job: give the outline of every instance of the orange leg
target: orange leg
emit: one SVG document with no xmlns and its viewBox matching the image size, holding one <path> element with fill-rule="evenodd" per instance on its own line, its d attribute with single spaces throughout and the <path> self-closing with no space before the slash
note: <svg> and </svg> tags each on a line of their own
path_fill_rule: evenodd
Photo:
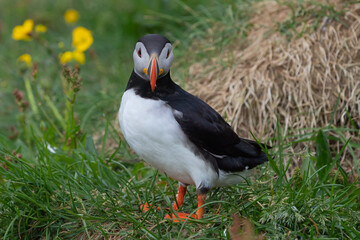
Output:
<svg viewBox="0 0 360 240">
<path fill-rule="evenodd" d="M 198 209 L 196 213 L 197 217 L 197 219 L 201 219 L 203 217 L 204 211 L 204 207 L 202 207 L 205 203 L 205 195 L 199 194 L 198 197 Z"/>
<path fill-rule="evenodd" d="M 176 211 L 180 208 L 183 203 L 184 198 L 186 191 L 187 187 L 181 184 L 179 186 L 177 197 L 175 203 L 173 205 L 173 209 Z"/>
<path fill-rule="evenodd" d="M 202 207 L 205 203 L 205 195 L 201 194 L 199 194 L 198 197 L 198 210 L 196 211 L 196 215 L 194 214 L 193 213 L 190 217 L 197 219 L 201 219 L 203 217 L 204 211 L 204 207 Z M 165 219 L 172 219 L 174 223 L 175 222 L 185 221 L 189 216 L 189 214 L 185 213 L 178 212 L 177 214 L 171 214 L 171 217 L 168 213 L 165 217 Z"/>
<path fill-rule="evenodd" d="M 184 197 L 186 192 L 187 186 L 185 185 L 180 184 L 179 187 L 177 197 L 175 202 L 173 205 L 173 209 L 176 211 L 180 208 L 183 203 Z M 140 205 L 141 210 L 144 212 L 146 212 L 150 210 L 153 206 L 146 202 L 145 204 Z M 155 210 L 160 211 L 160 208 L 158 207 L 155 208 L 157 209 Z M 168 207 L 166 210 L 170 211 L 170 209 Z"/>
</svg>

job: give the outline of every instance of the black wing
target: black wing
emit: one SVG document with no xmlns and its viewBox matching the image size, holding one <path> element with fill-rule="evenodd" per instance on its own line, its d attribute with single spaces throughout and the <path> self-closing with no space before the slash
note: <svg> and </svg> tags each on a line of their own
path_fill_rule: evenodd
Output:
<svg viewBox="0 0 360 240">
<path fill-rule="evenodd" d="M 164 98 L 165 101 L 174 109 L 182 113 L 183 114 L 175 114 L 174 116 L 189 139 L 192 142 L 200 149 L 202 149 L 211 154 L 216 159 L 217 167 L 225 171 L 241 171 L 247 168 L 250 169 L 268 160 L 267 157 L 261 148 L 255 141 L 239 138 L 238 136 L 216 111 L 200 99 L 194 96 L 177 86 L 177 88 L 174 93 Z"/>
</svg>

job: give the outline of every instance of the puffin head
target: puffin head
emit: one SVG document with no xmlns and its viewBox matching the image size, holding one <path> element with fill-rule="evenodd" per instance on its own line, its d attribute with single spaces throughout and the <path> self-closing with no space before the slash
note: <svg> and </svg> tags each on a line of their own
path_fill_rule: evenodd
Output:
<svg viewBox="0 0 360 240">
<path fill-rule="evenodd" d="M 173 58 L 172 45 L 168 39 L 158 34 L 149 34 L 140 38 L 136 44 L 133 54 L 134 68 L 135 73 L 145 80 L 149 81 L 152 91 L 156 90 L 155 89 L 157 79 L 158 79 L 166 75 L 169 71 L 172 64 Z"/>
</svg>

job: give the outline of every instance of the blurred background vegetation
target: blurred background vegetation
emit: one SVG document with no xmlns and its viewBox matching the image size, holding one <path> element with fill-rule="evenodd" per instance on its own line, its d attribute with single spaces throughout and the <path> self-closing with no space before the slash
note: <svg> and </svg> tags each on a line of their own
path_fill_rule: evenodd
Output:
<svg viewBox="0 0 360 240">
<path fill-rule="evenodd" d="M 298 93 L 297 66 L 304 70 L 302 57 L 291 58 L 294 48 L 300 57 L 306 44 L 296 44 L 306 35 L 317 34 L 341 23 L 337 30 L 346 29 L 352 22 L 343 16 L 356 15 L 356 1 L 320 1 L 200 0 L 136 0 L 132 1 L 116 0 L 97 1 L 93 0 L 0 0 L 0 238 L 7 239 L 124 239 L 171 239 L 188 237 L 210 239 L 240 239 L 245 236 L 249 239 L 281 239 L 360 238 L 359 139 L 359 119 L 356 112 L 358 88 L 352 88 L 341 96 L 334 92 L 336 104 L 326 114 L 331 119 L 323 124 L 306 128 L 307 121 L 299 128 L 284 121 L 277 121 L 277 116 L 290 111 L 275 104 L 295 102 L 291 91 L 287 97 L 270 93 L 270 100 L 258 101 L 271 90 L 277 93 L 289 93 L 282 89 L 283 83 L 293 84 L 293 91 Z M 164 207 L 170 206 L 176 194 L 177 183 L 142 162 L 127 146 L 118 130 L 116 118 L 122 95 L 133 67 L 132 54 L 137 39 L 148 33 L 161 33 L 172 41 L 175 54 L 172 76 L 175 81 L 221 110 L 225 106 L 238 110 L 240 99 L 244 106 L 240 115 L 254 119 L 250 112 L 258 113 L 264 122 L 271 118 L 273 123 L 249 126 L 251 121 L 242 120 L 248 138 L 252 136 L 249 130 L 266 129 L 262 140 L 271 142 L 273 146 L 271 162 L 258 169 L 258 176 L 238 185 L 212 191 L 207 202 L 205 219 L 188 224 L 176 224 L 163 221 L 164 211 L 142 213 L 138 206 L 145 201 Z M 59 61 L 61 54 L 72 49 L 72 31 L 80 26 L 90 29 L 94 42 L 85 53 L 86 61 L 84 65 L 73 61 L 64 66 Z M 17 41 L 12 38 L 13 27 L 22 24 L 27 18 L 47 27 L 47 32 L 34 35 L 32 41 Z M 345 85 L 350 78 L 354 81 L 358 64 L 344 64 L 346 71 L 334 66 Z M 290 107 L 295 112 L 294 117 L 312 116 L 321 120 L 326 113 L 316 110 L 316 116 L 309 110 Z M 194 188 L 189 188 L 185 206 L 188 212 L 196 208 L 196 193 Z M 65 21 L 64 14 L 69 9 L 75 9 L 81 17 L 71 25 Z M 37 67 L 28 66 L 17 58 L 26 53 L 30 54 Z M 246 92 L 247 99 L 228 98 L 235 85 L 239 87 L 235 94 Z M 298 107 L 309 106 L 301 100 L 310 101 L 305 93 L 300 95 Z M 265 81 L 262 76 L 269 76 L 267 70 L 277 72 L 272 81 Z M 348 47 L 338 43 L 340 51 L 347 56 Z M 318 68 L 314 75 L 322 79 L 323 68 Z M 349 108 L 346 100 L 347 94 L 352 96 L 352 104 Z M 350 43 L 356 42 L 358 35 L 352 35 Z M 259 69 L 265 70 L 259 76 L 253 73 Z M 297 47 L 287 49 L 287 43 L 292 43 Z M 264 107 L 254 107 L 253 103 L 264 104 Z M 271 117 L 263 117 L 264 112 L 271 113 Z M 262 69 L 263 59 L 269 65 Z M 280 54 L 285 60 L 279 64 Z M 250 47 L 256 41 L 260 46 Z M 234 214 L 247 218 L 240 220 Z M 341 165 L 343 159 L 350 164 Z M 336 118 L 339 114 L 345 123 Z M 241 85 L 249 80 L 251 84 Z M 341 5 L 340 10 L 333 5 Z M 360 25 L 353 24 L 353 29 Z"/>
<path fill-rule="evenodd" d="M 64 19 L 64 14 L 67 9 L 74 8 L 79 12 L 80 18 L 76 25 L 81 25 L 91 30 L 94 38 L 94 43 L 91 47 L 97 59 L 92 59 L 87 53 L 87 63 L 81 67 L 82 75 L 84 79 L 83 88 L 78 99 L 83 104 L 76 105 L 79 109 L 78 114 L 82 115 L 92 109 L 90 118 L 95 121 L 86 126 L 91 126 L 95 129 L 100 116 L 109 111 L 115 111 L 120 103 L 120 99 L 132 67 L 132 50 L 134 43 L 144 32 L 165 31 L 165 27 L 157 21 L 145 17 L 152 11 L 172 10 L 174 5 L 161 1 L 70 1 L 56 1 L 36 0 L 34 1 L 0 1 L 0 21 L 1 79 L 1 122 L 0 128 L 2 133 L 9 134 L 9 126 L 14 124 L 17 110 L 17 106 L 12 96 L 13 88 L 24 89 L 22 66 L 17 63 L 17 57 L 24 53 L 29 53 L 37 64 L 40 72 L 38 82 L 58 105 L 63 102 L 58 93 L 62 92 L 61 69 L 56 59 L 49 58 L 47 51 L 43 46 L 34 41 L 29 42 L 15 41 L 11 38 L 11 33 L 14 26 L 19 25 L 26 19 L 31 18 L 37 23 L 44 24 L 49 29 L 44 37 L 54 52 L 59 54 L 64 51 L 58 47 L 58 42 L 63 42 L 67 48 L 71 48 L 71 33 L 74 26 L 68 25 Z"/>
<path fill-rule="evenodd" d="M 17 58 L 24 53 L 31 54 L 33 62 L 37 62 L 39 73 L 39 78 L 37 82 L 53 100 L 57 104 L 63 104 L 58 92 L 62 89 L 60 80 L 61 68 L 56 59 L 49 57 L 48 47 L 55 56 L 71 48 L 71 33 L 75 26 L 82 26 L 92 31 L 94 41 L 90 53 L 86 53 L 86 64 L 81 66 L 81 74 L 83 78 L 83 87 L 78 96 L 78 100 L 81 104 L 76 105 L 76 111 L 81 119 L 87 114 L 86 128 L 92 130 L 97 128 L 100 123 L 99 118 L 108 116 L 107 113 L 113 113 L 118 110 L 120 99 L 132 69 L 132 53 L 134 45 L 138 38 L 147 33 L 157 33 L 164 34 L 176 44 L 176 59 L 182 55 L 178 52 L 187 47 L 191 36 L 189 28 L 198 28 L 195 13 L 214 9 L 221 3 L 213 1 L 210 5 L 209 1 L 199 0 L 188 1 L 186 5 L 178 1 L 155 0 L 149 1 L 142 0 L 128 1 L 80 1 L 14 0 L 2 0 L 0 4 L 0 73 L 0 92 L 1 110 L 0 132 L 4 134 L 10 134 L 9 126 L 15 125 L 17 106 L 12 95 L 14 89 L 24 90 L 23 71 L 23 66 L 17 62 Z M 21 25 L 28 18 L 33 19 L 36 24 L 44 24 L 48 30 L 42 37 L 47 43 L 47 48 L 35 41 L 16 41 L 11 38 L 12 29 L 17 25 Z M 64 20 L 65 11 L 71 8 L 76 9 L 80 15 L 79 21 L 72 25 L 67 24 Z M 63 42 L 65 46 L 63 50 L 58 47 L 58 42 Z"/>
</svg>

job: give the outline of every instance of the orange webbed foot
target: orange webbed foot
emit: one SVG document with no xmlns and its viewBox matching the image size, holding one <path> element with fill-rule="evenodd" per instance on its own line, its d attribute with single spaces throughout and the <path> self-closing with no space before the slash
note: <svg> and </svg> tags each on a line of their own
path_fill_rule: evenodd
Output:
<svg viewBox="0 0 360 240">
<path fill-rule="evenodd" d="M 140 207 L 140 208 L 143 212 L 147 212 L 148 211 L 152 208 L 154 208 L 158 211 L 160 211 L 160 208 L 158 207 L 153 206 L 150 204 L 146 202 L 145 204 L 141 204 Z"/>
<path fill-rule="evenodd" d="M 196 214 L 191 214 L 190 218 L 197 219 L 202 219 L 204 212 L 204 210 L 203 205 L 205 204 L 204 197 L 205 199 L 205 195 L 198 194 L 198 208 L 196 212 Z M 166 219 L 170 219 L 174 221 L 172 222 L 182 222 L 186 220 L 189 216 L 190 214 L 179 212 L 175 213 L 177 214 L 171 214 L 171 217 L 168 213 L 164 218 Z M 173 208 L 177 210 L 179 208 L 175 208 L 175 203 Z"/>
<path fill-rule="evenodd" d="M 168 213 L 164 218 L 164 219 L 168 219 L 173 221 L 174 222 L 183 222 L 188 218 L 190 214 L 185 213 L 181 212 L 177 212 L 176 214 L 171 214 L 171 217 Z M 198 219 L 197 215 L 193 214 L 191 214 L 190 218 L 197 219 Z"/>
</svg>

